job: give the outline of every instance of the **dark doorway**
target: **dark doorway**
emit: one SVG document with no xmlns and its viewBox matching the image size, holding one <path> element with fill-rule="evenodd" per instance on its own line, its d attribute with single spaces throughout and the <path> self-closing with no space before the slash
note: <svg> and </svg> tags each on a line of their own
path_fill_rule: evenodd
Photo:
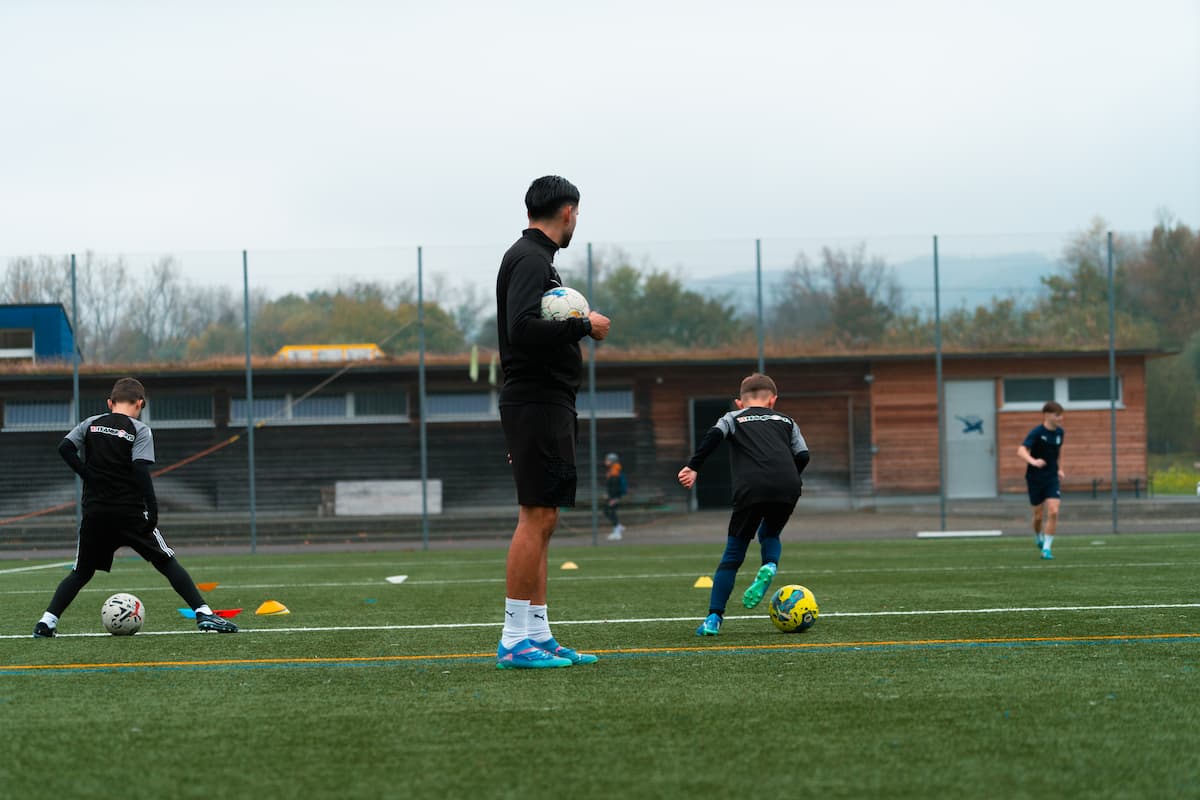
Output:
<svg viewBox="0 0 1200 800">
<path fill-rule="evenodd" d="M 732 475 L 728 443 L 723 441 L 718 449 L 705 462 L 699 473 L 695 486 L 695 501 L 697 509 L 718 509 L 730 507 L 732 499 Z M 692 401 L 692 446 L 693 452 L 709 428 L 713 427 L 722 415 L 735 408 L 731 399 L 694 399 Z"/>
</svg>

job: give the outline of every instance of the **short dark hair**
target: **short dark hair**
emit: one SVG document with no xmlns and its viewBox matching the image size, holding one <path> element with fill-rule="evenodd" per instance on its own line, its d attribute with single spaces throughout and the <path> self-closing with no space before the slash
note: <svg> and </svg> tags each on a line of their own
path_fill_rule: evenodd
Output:
<svg viewBox="0 0 1200 800">
<path fill-rule="evenodd" d="M 125 377 L 119 379 L 115 382 L 108 398 L 115 403 L 131 403 L 145 399 L 145 389 L 141 382 L 131 377 Z"/>
<path fill-rule="evenodd" d="M 1048 401 L 1042 408 L 1043 413 L 1060 414 L 1064 413 L 1062 405 L 1055 401 Z"/>
<path fill-rule="evenodd" d="M 742 381 L 740 388 L 740 395 L 743 397 L 749 394 L 756 394 L 762 392 L 768 392 L 774 395 L 778 395 L 776 383 L 769 376 L 759 373 L 753 373 Z"/>
<path fill-rule="evenodd" d="M 533 220 L 544 220 L 553 216 L 566 205 L 578 206 L 580 199 L 580 192 L 571 182 L 557 175 L 551 175 L 538 178 L 532 182 L 525 196 L 525 203 L 529 218 Z"/>
</svg>

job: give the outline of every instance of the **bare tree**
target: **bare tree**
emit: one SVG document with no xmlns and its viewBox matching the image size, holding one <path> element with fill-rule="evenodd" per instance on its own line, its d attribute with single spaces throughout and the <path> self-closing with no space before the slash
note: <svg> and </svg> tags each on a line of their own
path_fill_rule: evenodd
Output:
<svg viewBox="0 0 1200 800">
<path fill-rule="evenodd" d="M 4 287 L 0 287 L 0 300 L 6 303 L 23 304 L 60 302 L 69 308 L 70 302 L 70 258 L 40 255 L 14 258 L 9 261 L 5 271 Z"/>
<path fill-rule="evenodd" d="M 860 244 L 849 250 L 822 248 L 819 265 L 814 265 L 805 253 L 798 254 L 793 267 L 785 278 L 783 288 L 771 311 L 772 334 L 778 337 L 814 336 L 826 342 L 853 345 L 871 344 L 882 341 L 889 324 L 902 310 L 902 291 L 894 274 L 881 257 L 867 257 L 865 244 Z"/>
<path fill-rule="evenodd" d="M 86 360 L 104 362 L 112 357 L 114 343 L 124 325 L 128 325 L 126 299 L 130 297 L 132 288 L 127 267 L 123 259 L 119 257 L 112 261 L 97 260 L 92 252 L 86 252 L 77 267 L 77 293 L 79 300 L 79 317 L 76 328 L 77 344 Z"/>
</svg>

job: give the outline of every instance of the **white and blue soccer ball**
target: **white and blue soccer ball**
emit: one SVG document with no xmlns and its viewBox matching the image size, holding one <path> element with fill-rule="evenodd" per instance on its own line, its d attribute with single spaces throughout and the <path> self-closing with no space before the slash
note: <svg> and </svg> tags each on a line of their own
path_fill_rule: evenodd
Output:
<svg viewBox="0 0 1200 800">
<path fill-rule="evenodd" d="M 109 597 L 101 607 L 101 618 L 104 628 L 110 633 L 116 635 L 132 635 L 141 630 L 145 619 L 145 607 L 137 597 L 128 593 L 118 593 Z"/>
<path fill-rule="evenodd" d="M 541 302 L 541 318 L 551 320 L 564 320 L 572 318 L 583 318 L 588 316 L 590 309 L 588 302 L 584 296 L 576 290 L 568 287 L 557 287 L 544 292 Z"/>
</svg>

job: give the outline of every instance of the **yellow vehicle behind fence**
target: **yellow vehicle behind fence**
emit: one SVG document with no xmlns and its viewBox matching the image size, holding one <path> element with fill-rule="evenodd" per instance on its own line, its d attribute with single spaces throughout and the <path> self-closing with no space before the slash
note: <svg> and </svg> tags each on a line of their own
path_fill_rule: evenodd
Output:
<svg viewBox="0 0 1200 800">
<path fill-rule="evenodd" d="M 281 347 L 274 357 L 279 360 L 293 362 L 337 362 L 380 359 L 386 356 L 376 343 L 352 343 L 350 344 L 317 344 L 289 345 Z"/>
</svg>

